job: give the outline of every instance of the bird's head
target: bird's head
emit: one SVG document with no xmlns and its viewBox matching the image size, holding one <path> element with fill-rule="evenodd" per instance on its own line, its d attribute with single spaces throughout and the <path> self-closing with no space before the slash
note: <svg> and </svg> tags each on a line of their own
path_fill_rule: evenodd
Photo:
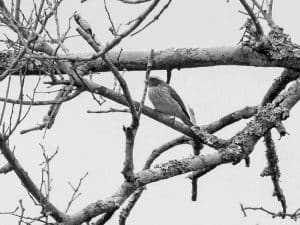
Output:
<svg viewBox="0 0 300 225">
<path fill-rule="evenodd" d="M 153 77 L 153 76 L 149 78 L 149 87 L 153 87 L 157 86 L 161 84 L 164 84 L 165 82 L 159 78 L 157 77 Z"/>
</svg>

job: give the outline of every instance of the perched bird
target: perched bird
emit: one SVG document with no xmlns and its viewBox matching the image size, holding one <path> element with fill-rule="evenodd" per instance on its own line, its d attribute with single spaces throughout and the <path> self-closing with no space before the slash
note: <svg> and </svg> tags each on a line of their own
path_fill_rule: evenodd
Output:
<svg viewBox="0 0 300 225">
<path fill-rule="evenodd" d="M 190 118 L 185 106 L 181 98 L 171 86 L 159 78 L 155 77 L 150 77 L 149 82 L 149 87 L 148 96 L 154 107 L 157 111 L 173 116 L 180 118 L 185 124 L 189 126 L 193 126 L 193 124 L 190 120 Z"/>
</svg>

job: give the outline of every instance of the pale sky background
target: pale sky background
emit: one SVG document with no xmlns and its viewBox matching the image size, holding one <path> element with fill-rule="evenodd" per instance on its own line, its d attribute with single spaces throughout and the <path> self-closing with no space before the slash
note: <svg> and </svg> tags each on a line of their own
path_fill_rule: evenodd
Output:
<svg viewBox="0 0 300 225">
<path fill-rule="evenodd" d="M 130 114 L 87 114 L 86 111 L 99 109 L 89 94 L 84 94 L 74 100 L 64 104 L 54 125 L 43 140 L 43 132 L 34 132 L 19 136 L 19 130 L 31 127 L 40 122 L 48 107 L 34 107 L 30 115 L 11 138 L 10 143 L 16 146 L 16 155 L 35 182 L 39 184 L 41 177 L 40 163 L 42 159 L 39 143 L 43 144 L 51 155 L 59 145 L 59 153 L 53 161 L 51 171 L 53 182 L 53 189 L 51 193 L 51 200 L 59 209 L 64 210 L 73 191 L 66 182 L 70 181 L 75 185 L 85 173 L 90 172 L 81 189 L 82 194 L 72 206 L 71 213 L 76 212 L 90 203 L 107 197 L 116 191 L 123 180 L 121 173 L 124 155 L 124 145 L 125 139 L 122 129 L 122 125 L 128 125 L 130 121 Z M 240 208 L 240 202 L 247 206 L 262 206 L 276 212 L 280 210 L 280 204 L 272 195 L 273 187 L 270 178 L 261 178 L 260 173 L 266 165 L 265 150 L 261 140 L 251 156 L 251 168 L 246 168 L 243 162 L 236 166 L 228 165 L 221 166 L 199 180 L 198 202 L 191 202 L 191 181 L 185 178 L 187 174 L 149 185 L 129 217 L 127 224 L 134 225 L 195 224 L 216 225 L 222 224 L 241 225 L 288 225 L 297 223 L 290 220 L 274 219 L 270 216 L 258 211 L 248 211 L 248 217 L 244 218 Z M 247 18 L 237 11 L 242 8 L 238 1 L 224 1 L 174 1 L 160 19 L 138 35 L 125 40 L 119 45 L 125 50 L 158 50 L 173 47 L 204 47 L 236 45 L 243 34 L 240 28 Z M 281 68 L 261 68 L 230 66 L 219 66 L 206 68 L 184 69 L 173 72 L 171 84 L 178 92 L 186 103 L 194 108 L 199 124 L 206 124 L 215 120 L 226 114 L 245 107 L 259 104 L 272 82 L 282 72 Z M 300 207 L 300 187 L 298 138 L 300 134 L 300 108 L 298 104 L 291 112 L 291 117 L 284 123 L 290 135 L 278 141 L 278 134 L 273 132 L 278 151 L 282 176 L 281 185 L 286 196 L 289 212 L 293 212 Z M 72 13 L 77 10 L 92 26 L 99 40 L 104 43 L 112 38 L 108 30 L 109 24 L 101 0 L 90 0 L 81 5 L 79 0 L 65 0 L 60 9 L 61 27 L 65 28 Z M 135 171 L 141 169 L 147 157 L 153 149 L 180 134 L 169 128 L 143 116 L 137 136 L 134 151 Z M 10 211 L 16 207 L 19 199 L 23 199 L 27 215 L 37 215 L 40 209 L 33 206 L 20 182 L 13 173 L 1 176 L 0 211 Z M 290 34 L 294 42 L 300 43 L 300 32 L 298 28 L 300 2 L 296 0 L 285 1 L 279 0 L 274 3 L 274 21 L 284 28 L 286 33 Z M 146 5 L 128 6 L 113 0 L 108 2 L 115 24 L 124 23 L 134 18 Z M 125 76 L 131 89 L 134 99 L 140 100 L 142 93 L 144 72 L 127 72 Z M 184 145 L 171 150 L 160 157 L 157 163 L 189 156 L 192 152 L 191 146 Z M 68 45 L 71 52 L 93 52 L 80 38 L 73 38 Z M 245 120 L 216 133 L 223 138 L 231 137 L 245 125 Z M 97 81 L 111 86 L 113 79 L 112 73 L 102 73 L 98 77 Z M 17 220 L 13 216 L 0 215 L 1 224 L 16 224 Z M 165 72 L 153 71 L 151 75 L 158 75 L 165 79 Z M 117 224 L 118 212 L 107 225 Z M 105 109 L 112 106 L 123 108 L 112 103 L 105 103 Z M 21 5 L 28 10 L 30 6 L 24 0 Z M 1 157 L 0 164 L 4 164 L 5 160 Z M 31 79 L 27 85 L 32 86 Z M 50 31 L 56 28 L 49 26 Z M 147 99 L 146 105 L 151 105 Z M 4 88 L 2 84 L 1 94 Z"/>
</svg>

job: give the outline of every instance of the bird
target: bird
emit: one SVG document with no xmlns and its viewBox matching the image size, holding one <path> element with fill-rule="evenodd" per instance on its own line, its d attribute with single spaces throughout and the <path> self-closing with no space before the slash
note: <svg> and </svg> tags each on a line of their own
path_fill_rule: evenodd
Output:
<svg viewBox="0 0 300 225">
<path fill-rule="evenodd" d="M 149 78 L 148 85 L 149 89 L 148 92 L 148 96 L 155 109 L 156 110 L 162 113 L 164 113 L 171 116 L 177 117 L 182 120 L 185 124 L 189 126 L 195 125 L 191 122 L 190 117 L 184 104 L 182 100 L 175 90 L 168 84 L 164 81 L 157 77 L 152 76 Z"/>
</svg>

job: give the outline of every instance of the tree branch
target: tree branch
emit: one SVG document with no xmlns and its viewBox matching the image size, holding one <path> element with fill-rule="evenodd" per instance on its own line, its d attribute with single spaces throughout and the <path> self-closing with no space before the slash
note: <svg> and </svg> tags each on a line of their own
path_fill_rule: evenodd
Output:
<svg viewBox="0 0 300 225">
<path fill-rule="evenodd" d="M 222 46 L 224 47 L 201 48 L 173 48 L 162 50 L 156 50 L 155 53 L 152 70 L 166 70 L 203 67 L 223 65 L 237 65 L 244 66 L 267 67 L 282 67 L 296 70 L 300 70 L 300 50 L 296 48 L 293 51 L 294 55 L 284 55 L 279 58 L 272 58 L 268 57 L 263 54 L 255 52 L 251 48 L 243 46 Z M 25 75 L 37 75 L 39 76 L 47 74 L 45 68 L 36 65 L 42 65 L 42 60 L 45 58 L 61 61 L 58 59 L 65 60 L 67 59 L 75 61 L 74 66 L 75 67 L 84 74 L 89 71 L 94 72 L 105 72 L 110 70 L 105 64 L 102 59 L 98 59 L 89 61 L 93 57 L 93 53 L 89 53 L 73 55 L 67 55 L 51 56 L 51 51 L 47 50 L 50 56 L 44 56 L 39 59 L 39 57 L 34 60 L 34 54 L 32 57 L 34 64 L 29 61 L 27 70 L 23 69 L 25 65 L 20 63 L 16 66 L 24 71 Z M 125 69 L 128 71 L 146 71 L 149 52 L 147 51 L 121 51 L 112 51 L 106 54 L 107 56 L 120 72 Z M 0 52 L 0 73 L 2 73 L 10 62 L 9 59 L 12 53 L 8 52 Z M 15 71 L 13 74 L 18 75 Z"/>
<path fill-rule="evenodd" d="M 260 37 L 264 35 L 262 27 L 259 22 L 258 19 L 251 8 L 246 1 L 247 0 L 240 0 L 241 3 L 246 10 L 253 22 L 256 28 L 256 30 L 258 37 Z"/>
<path fill-rule="evenodd" d="M 47 199 L 40 191 L 38 187 L 36 186 L 27 173 L 20 164 L 7 144 L 5 137 L 0 133 L 0 148 L 1 152 L 9 163 L 13 168 L 14 171 L 30 194 L 32 194 L 36 200 L 40 203 L 43 208 L 43 212 L 46 213 L 50 213 L 53 218 L 57 221 L 64 221 L 68 218 L 67 217 L 64 213 L 59 210 L 50 202 Z"/>
<path fill-rule="evenodd" d="M 179 160 L 172 160 L 166 163 L 154 167 L 153 169 L 143 170 L 135 175 L 136 179 L 135 183 L 130 183 L 126 182 L 122 184 L 119 190 L 115 194 L 103 201 L 100 200 L 87 206 L 87 207 L 70 217 L 70 219 L 59 225 L 76 225 L 88 220 L 93 217 L 111 210 L 119 206 L 138 188 L 147 184 L 189 172 L 217 166 L 226 163 L 237 163 L 246 156 L 248 156 L 253 151 L 254 147 L 260 138 L 270 129 L 275 125 L 276 121 L 281 120 L 283 115 L 286 110 L 290 110 L 296 102 L 300 100 L 300 81 L 293 83 L 290 88 L 280 95 L 284 99 L 279 107 L 275 107 L 270 104 L 261 108 L 255 118 L 241 131 L 228 140 L 228 144 L 223 150 L 208 154 L 196 156 Z M 283 106 L 288 106 L 288 108 L 283 108 Z"/>
</svg>

